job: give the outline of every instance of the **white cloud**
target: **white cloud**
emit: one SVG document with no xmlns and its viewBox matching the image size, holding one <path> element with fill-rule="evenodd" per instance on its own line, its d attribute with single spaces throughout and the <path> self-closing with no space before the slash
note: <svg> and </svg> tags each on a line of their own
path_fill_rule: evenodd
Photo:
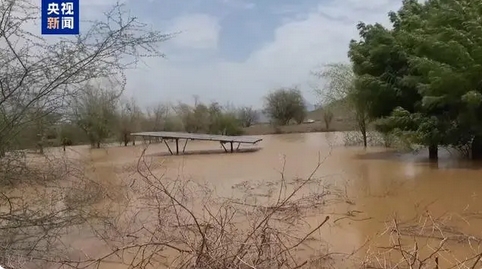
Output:
<svg viewBox="0 0 482 269">
<path fill-rule="evenodd" d="M 301 85 L 308 99 L 314 98 L 306 84 L 310 79 L 309 72 L 316 66 L 327 62 L 347 61 L 348 42 L 353 38 L 357 38 L 356 24 L 360 21 L 371 22 L 387 22 L 387 12 L 400 6 L 400 0 L 338 0 L 327 3 L 320 4 L 318 8 L 304 14 L 298 11 L 275 30 L 274 38 L 241 62 L 230 61 L 218 58 L 216 53 L 218 46 L 221 26 L 218 18 L 205 14 L 187 14 L 174 19 L 167 31 L 184 31 L 178 36 L 162 45 L 161 50 L 167 52 L 167 59 L 146 59 L 148 66 L 142 66 L 137 70 L 128 71 L 127 84 L 127 94 L 136 96 L 143 105 L 161 101 L 192 100 L 192 95 L 199 95 L 204 101 L 217 100 L 224 103 L 229 101 L 239 105 L 245 104 L 258 106 L 262 105 L 262 98 L 268 91 L 281 86 Z M 90 0 L 82 0 L 81 13 L 84 19 L 98 16 L 101 11 L 105 11 L 115 0 L 101 1 L 103 6 L 97 6 L 100 1 Z M 250 1 L 241 0 L 219 0 L 227 3 L 245 3 L 248 9 Z M 27 25 L 35 34 L 40 33 L 40 27 L 36 25 Z M 183 50 L 172 50 L 173 46 Z M 163 24 L 159 30 L 166 30 Z M 308 100 L 313 104 L 317 100 Z M 48 38 L 54 40 L 55 36 Z"/>
<path fill-rule="evenodd" d="M 187 14 L 173 20 L 168 31 L 184 31 L 178 36 L 162 45 L 161 50 L 168 52 L 167 59 L 146 59 L 148 66 L 142 66 L 137 70 L 128 71 L 127 84 L 127 94 L 135 96 L 144 105 L 160 101 L 192 100 L 192 95 L 199 95 L 205 101 L 216 100 L 224 103 L 229 101 L 239 105 L 243 104 L 261 106 L 263 97 L 268 91 L 281 86 L 301 85 L 308 99 L 314 97 L 307 86 L 310 70 L 321 64 L 347 60 L 348 41 L 353 38 L 357 38 L 356 23 L 362 21 L 370 23 L 388 21 L 386 12 L 398 8 L 400 0 L 338 0 L 321 6 L 307 14 L 297 14 L 296 19 L 287 20 L 275 30 L 274 38 L 259 49 L 251 53 L 248 58 L 241 62 L 229 61 L 218 58 L 215 53 L 218 46 L 221 27 L 217 18 L 204 14 Z M 92 7 L 97 3 L 93 0 L 83 0 L 82 17 L 91 15 L 91 9 L 101 10 L 106 8 Z M 35 26 L 35 32 L 40 32 L 39 26 Z M 183 50 L 171 50 L 173 46 Z M 315 104 L 316 100 L 308 100 Z"/>
<path fill-rule="evenodd" d="M 218 47 L 219 34 L 221 27 L 217 18 L 206 14 L 192 14 L 179 17 L 174 20 L 171 26 L 168 30 L 168 32 L 182 32 L 171 41 L 176 45 L 183 47 L 201 49 L 214 49 Z"/>
<path fill-rule="evenodd" d="M 243 0 L 218 0 L 222 3 L 230 7 L 242 9 L 252 9 L 256 7 L 256 4 L 252 2 Z"/>
<path fill-rule="evenodd" d="M 346 61 L 349 40 L 357 37 L 356 24 L 360 21 L 371 23 L 388 21 L 387 16 L 388 11 L 396 9 L 401 5 L 398 0 L 372 0 L 362 5 L 360 0 L 340 0 L 328 4 L 320 5 L 318 9 L 302 19 L 288 22 L 276 29 L 274 39 L 259 50 L 255 51 L 243 62 L 234 62 L 216 59 L 201 63 L 193 61 L 191 65 L 176 60 L 176 55 L 169 55 L 169 60 L 157 59 L 149 64 L 150 68 L 131 74 L 128 81 L 128 91 L 145 104 L 155 101 L 173 101 L 185 99 L 190 102 L 192 95 L 196 94 L 206 101 L 215 99 L 223 103 L 228 101 L 238 105 L 246 104 L 258 106 L 262 106 L 262 98 L 268 91 L 281 86 L 301 85 L 309 100 L 314 97 L 306 84 L 310 78 L 309 72 L 316 66 L 329 62 Z M 186 34 L 185 37 L 176 37 L 172 42 L 192 44 L 196 40 L 214 39 L 213 23 L 206 27 L 211 34 L 199 33 Z M 201 32 L 201 24 L 196 23 L 197 29 Z M 184 59 L 190 54 L 183 54 Z M 211 42 L 205 41 L 205 46 Z M 204 44 L 201 40 L 198 44 Z"/>
<path fill-rule="evenodd" d="M 282 86 L 301 85 L 308 99 L 314 98 L 307 86 L 307 82 L 310 78 L 309 71 L 320 64 L 347 60 L 348 41 L 353 38 L 357 38 L 356 23 L 361 20 L 370 23 L 388 21 L 386 12 L 398 8 L 400 0 L 348 0 L 323 3 L 309 13 L 293 15 L 275 30 L 274 38 L 256 51 L 252 52 L 247 59 L 241 62 L 229 61 L 217 58 L 215 53 L 218 46 L 221 27 L 217 18 L 206 14 L 188 14 L 174 19 L 169 31 L 184 31 L 173 39 L 165 43 L 161 49 L 167 53 L 168 59 L 147 59 L 148 65 L 128 72 L 128 83 L 127 92 L 131 95 L 135 95 L 143 105 L 158 101 L 192 100 L 192 95 L 199 95 L 204 101 L 217 100 L 222 103 L 229 102 L 258 106 L 262 105 L 262 98 L 269 90 Z M 81 9 L 82 17 L 100 13 L 108 7 L 95 6 L 95 0 L 84 0 Z M 41 28 L 35 24 L 34 32 L 39 33 Z M 114 0 L 108 0 L 107 4 L 112 4 Z M 316 99 L 310 101 L 316 104 Z"/>
</svg>

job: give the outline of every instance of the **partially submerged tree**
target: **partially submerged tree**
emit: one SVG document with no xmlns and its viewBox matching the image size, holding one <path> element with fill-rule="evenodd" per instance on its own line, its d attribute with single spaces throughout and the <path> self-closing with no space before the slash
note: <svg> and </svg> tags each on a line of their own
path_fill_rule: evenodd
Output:
<svg viewBox="0 0 482 269">
<path fill-rule="evenodd" d="M 324 109 L 323 112 L 323 118 L 325 125 L 326 130 L 330 130 L 330 126 L 333 119 L 334 115 L 332 111 L 328 109 Z"/>
<path fill-rule="evenodd" d="M 390 13 L 390 19 L 394 29 L 389 30 L 378 24 L 372 25 L 358 24 L 361 41 L 352 41 L 350 48 L 350 57 L 354 65 L 358 84 L 369 104 L 369 114 L 374 118 L 384 118 L 379 124 L 379 128 L 389 131 L 393 129 L 402 130 L 401 134 L 415 138 L 414 142 L 428 146 L 430 159 L 437 159 L 438 146 L 449 146 L 460 147 L 464 145 L 470 145 L 472 158 L 482 157 L 482 148 L 479 142 L 482 131 L 479 127 L 481 123 L 482 99 L 479 76 L 481 69 L 480 64 L 482 57 L 480 50 L 482 45 L 479 21 L 481 4 L 464 0 L 455 2 L 431 1 L 420 3 L 416 1 L 405 1 L 399 11 Z"/>
<path fill-rule="evenodd" d="M 120 93 L 113 90 L 107 90 L 104 88 L 87 85 L 82 95 L 79 96 L 76 101 L 73 108 L 77 125 L 85 132 L 88 137 L 92 147 L 100 148 L 101 143 L 114 134 L 116 129 L 118 120 L 117 109 Z"/>
<path fill-rule="evenodd" d="M 332 63 L 324 66 L 323 69 L 311 73 L 320 79 L 325 83 L 320 87 L 316 87 L 315 91 L 323 101 L 325 106 L 334 105 L 336 104 L 340 111 L 343 111 L 346 118 L 355 120 L 357 128 L 360 132 L 363 138 L 363 143 L 366 148 L 367 146 L 367 126 L 369 121 L 368 108 L 367 110 L 368 103 L 359 87 L 357 87 L 355 74 L 353 72 L 353 68 L 351 64 L 341 63 Z"/>
<path fill-rule="evenodd" d="M 48 161 L 49 155 L 36 160 L 35 165 L 22 152 L 10 151 L 21 147 L 14 141 L 17 134 L 27 126 L 55 112 L 64 112 L 79 95 L 79 91 L 88 82 L 92 83 L 102 78 L 123 78 L 124 70 L 135 65 L 140 56 L 161 56 L 157 46 L 171 36 L 147 30 L 145 25 L 123 11 L 121 6 L 114 6 L 104 19 L 83 23 L 81 34 L 70 38 L 46 38 L 36 35 L 37 30 L 30 26 L 38 24 L 39 19 L 37 2 L 22 0 L 2 0 L 0 4 L 0 93 L 0 151 L 4 157 L 0 159 L 0 204 L 4 209 L 0 214 L 0 239 L 2 247 L 0 254 L 0 265 L 12 268 L 46 268 L 41 262 L 57 262 L 67 256 L 61 256 L 65 250 L 65 244 L 61 244 L 62 237 L 72 226 L 80 225 L 90 219 L 82 209 L 82 203 L 75 199 L 66 200 L 72 188 L 64 188 L 65 185 L 74 186 L 73 180 L 78 183 L 81 196 L 91 198 L 84 187 L 81 171 L 65 158 Z M 23 183 L 21 191 L 5 187 L 6 184 L 14 185 Z M 121 86 L 126 82 L 121 79 Z"/>
<path fill-rule="evenodd" d="M 119 127 L 119 141 L 123 142 L 126 147 L 131 140 L 135 146 L 135 140 L 131 138 L 131 133 L 141 131 L 141 124 L 144 116 L 141 109 L 137 104 L 134 98 L 127 100 L 121 100 L 118 114 L 119 124 L 118 129 Z"/>
<path fill-rule="evenodd" d="M 220 105 L 216 102 L 212 102 L 211 104 L 207 105 L 196 99 L 195 105 L 193 106 L 181 103 L 175 109 L 176 113 L 182 120 L 185 132 L 198 133 L 204 133 L 224 135 L 238 135 L 242 134 L 241 122 L 238 119 L 235 112 Z"/>
<path fill-rule="evenodd" d="M 0 112 L 2 116 L 0 124 L 0 152 L 16 147 L 12 141 L 19 129 L 26 124 L 44 116 L 65 106 L 71 97 L 75 96 L 80 86 L 86 82 L 105 77 L 120 78 L 126 68 L 133 67 L 141 56 L 162 56 L 156 48 L 159 43 L 167 40 L 171 36 L 146 30 L 145 25 L 138 22 L 136 18 L 130 17 L 125 13 L 120 5 L 113 7 L 111 11 L 107 12 L 105 21 L 93 21 L 84 23 L 82 33 L 74 38 L 64 38 L 55 42 L 49 41 L 28 31 L 26 24 L 38 21 L 38 7 L 26 0 L 8 0 L 0 2 L 0 52 L 0 89 L 3 94 L 0 98 Z M 35 118 L 26 116 L 33 113 Z"/>
<path fill-rule="evenodd" d="M 228 135 L 240 135 L 243 133 L 242 126 L 242 122 L 237 118 L 236 111 L 234 108 L 228 105 L 223 107 L 214 101 L 213 104 L 212 102 L 209 109 L 210 113 L 209 120 L 210 124 L 209 133 L 213 134 Z"/>
<path fill-rule="evenodd" d="M 280 125 L 287 125 L 291 120 L 295 120 L 298 123 L 302 123 L 306 116 L 306 109 L 304 100 L 301 91 L 297 87 L 293 88 L 282 88 L 274 91 L 268 94 L 265 98 L 264 112 L 268 115 L 275 124 Z"/>
</svg>

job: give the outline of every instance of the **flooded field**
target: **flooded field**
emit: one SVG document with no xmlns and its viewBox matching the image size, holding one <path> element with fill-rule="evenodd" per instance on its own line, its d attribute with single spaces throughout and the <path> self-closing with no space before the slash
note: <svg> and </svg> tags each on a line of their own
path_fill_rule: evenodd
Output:
<svg viewBox="0 0 482 269">
<path fill-rule="evenodd" d="M 168 156 L 165 144 L 151 144 L 144 153 L 144 161 L 149 163 L 150 172 L 158 178 L 170 180 L 167 189 L 180 190 L 172 186 L 181 182 L 189 182 L 202 187 L 178 197 L 200 195 L 188 201 L 191 212 L 200 212 L 209 204 L 227 199 L 238 204 L 251 205 L 269 204 L 281 196 L 285 197 L 312 174 L 312 181 L 307 184 L 295 195 L 299 202 L 295 211 L 303 210 L 302 222 L 287 228 L 308 232 L 322 223 L 327 215 L 331 217 L 322 227 L 309 235 L 315 239 L 304 242 L 297 255 L 307 260 L 318 256 L 319 264 L 310 264 L 314 268 L 333 266 L 337 268 L 360 266 L 383 268 L 396 268 L 387 261 L 397 262 L 399 258 L 404 260 L 403 268 L 410 268 L 410 262 L 416 258 L 434 264 L 437 258 L 440 268 L 470 268 L 475 262 L 482 233 L 482 204 L 480 194 L 482 187 L 481 169 L 477 164 L 457 161 L 447 152 L 441 152 L 441 158 L 438 163 L 428 163 L 425 153 L 407 154 L 394 153 L 381 148 L 369 148 L 343 147 L 343 133 L 310 133 L 264 136 L 260 145 L 261 149 L 243 153 L 229 154 L 223 153 L 220 145 L 214 142 L 190 142 L 185 151 L 197 153 L 178 156 Z M 156 191 L 145 187 L 138 175 L 139 159 L 146 145 L 132 146 L 90 150 L 85 147 L 75 147 L 71 149 L 88 160 L 91 175 L 106 189 L 105 204 L 100 200 L 95 206 L 100 210 L 125 210 L 124 218 L 117 217 L 117 222 L 133 220 L 122 225 L 126 232 L 131 224 L 136 227 L 170 217 L 167 213 L 139 210 L 134 221 L 132 202 L 142 200 L 145 208 L 157 199 L 151 195 Z M 70 233 L 66 239 L 72 248 L 82 249 L 85 256 L 98 258 L 110 251 L 98 240 L 98 236 L 88 235 L 87 229 Z M 283 179 L 288 187 L 280 195 L 278 184 Z M 117 264 L 103 263 L 101 268 L 124 268 Z M 206 201 L 199 192 L 203 188 L 211 199 Z M 395 250 L 402 242 L 410 247 L 405 250 Z M 170 262 L 168 249 L 163 262 Z M 136 194 L 132 194 L 130 188 L 139 190 Z M 237 219 L 249 218 L 248 213 Z M 156 234 L 161 233 L 157 227 Z"/>
</svg>

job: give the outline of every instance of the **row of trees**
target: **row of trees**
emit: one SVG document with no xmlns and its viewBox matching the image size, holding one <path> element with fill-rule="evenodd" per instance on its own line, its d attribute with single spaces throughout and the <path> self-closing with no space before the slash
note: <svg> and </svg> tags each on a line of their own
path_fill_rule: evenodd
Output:
<svg viewBox="0 0 482 269">
<path fill-rule="evenodd" d="M 87 84 L 76 94 L 76 98 L 69 103 L 69 107 L 62 110 L 45 113 L 45 116 L 29 122 L 19 130 L 15 141 L 11 144 L 12 148 L 38 148 L 42 153 L 45 146 L 66 145 L 89 143 L 94 147 L 99 148 L 102 143 L 118 141 L 126 145 L 132 141 L 130 133 L 144 131 L 172 131 L 232 135 L 242 135 L 244 127 L 249 127 L 258 121 L 259 113 L 251 107 L 235 108 L 231 106 L 222 106 L 216 102 L 205 104 L 195 97 L 194 104 L 179 103 L 175 105 L 163 103 L 143 109 L 134 99 L 127 100 L 122 97 L 122 90 L 114 87 L 98 84 Z M 265 107 L 264 111 L 276 125 L 286 125 L 293 121 L 299 124 L 305 119 L 306 109 L 301 92 L 295 88 L 282 88 L 268 94 L 265 98 Z"/>
<path fill-rule="evenodd" d="M 62 111 L 54 111 L 27 123 L 18 131 L 16 139 L 11 144 L 12 148 L 38 148 L 42 153 L 45 146 L 64 145 L 64 150 L 67 145 L 90 143 L 94 147 L 99 148 L 102 143 L 118 141 L 126 145 L 132 141 L 130 133 L 144 131 L 162 131 L 219 134 L 228 135 L 242 135 L 244 127 L 249 127 L 258 121 L 259 113 L 251 107 L 236 108 L 229 106 L 222 106 L 216 102 L 208 104 L 199 101 L 196 96 L 193 104 L 180 103 L 175 105 L 167 103 L 160 103 L 154 106 L 143 108 L 133 99 L 122 99 L 122 91 L 98 85 L 87 84 L 83 86 L 81 90 L 67 108 Z M 283 88 L 269 93 L 265 99 L 265 113 L 270 116 L 274 124 L 285 125 L 293 121 L 299 124 L 305 119 L 306 109 L 301 92 L 295 88 L 287 89 Z"/>
<path fill-rule="evenodd" d="M 72 104 L 69 109 L 62 114 L 50 114 L 38 121 L 31 122 L 18 131 L 17 147 L 29 148 L 36 147 L 43 151 L 43 147 L 48 145 L 52 146 L 61 144 L 65 147 L 66 145 L 89 143 L 94 147 L 99 148 L 102 143 L 118 141 L 126 145 L 132 141 L 130 133 L 144 131 L 176 131 L 230 135 L 241 135 L 244 127 L 248 127 L 256 121 L 258 115 L 256 111 L 249 107 L 244 107 L 237 109 L 228 106 L 224 107 L 215 102 L 205 104 L 196 100 L 194 105 L 182 103 L 175 105 L 163 103 L 144 109 L 138 105 L 134 99 L 126 99 L 122 98 L 119 91 L 107 90 L 103 87 L 87 85 Z"/>
<path fill-rule="evenodd" d="M 432 0 L 421 3 L 415 0 L 405 0 L 399 11 L 388 13 L 392 25 L 390 29 L 379 24 L 369 25 L 362 23 L 358 24 L 360 39 L 351 41 L 349 51 L 350 64 L 334 64 L 315 74 L 326 79 L 328 83 L 322 92 L 332 100 L 341 100 L 349 106 L 350 110 L 356 117 L 360 130 L 364 135 L 366 147 L 366 125 L 372 123 L 378 131 L 399 137 L 413 144 L 427 146 L 429 150 L 429 158 L 437 159 L 439 146 L 456 148 L 469 157 L 476 159 L 482 158 L 482 78 L 482 33 L 480 29 L 480 20 L 482 3 L 467 0 L 453 1 Z"/>
</svg>

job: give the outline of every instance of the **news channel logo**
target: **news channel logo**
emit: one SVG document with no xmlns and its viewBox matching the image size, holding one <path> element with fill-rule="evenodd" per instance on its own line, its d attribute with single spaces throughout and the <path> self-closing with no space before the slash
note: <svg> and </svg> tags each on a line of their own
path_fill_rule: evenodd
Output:
<svg viewBox="0 0 482 269">
<path fill-rule="evenodd" d="M 42 0 L 41 7 L 41 35 L 77 35 L 80 33 L 79 20 L 80 22 L 79 5 L 79 0 Z"/>
</svg>

